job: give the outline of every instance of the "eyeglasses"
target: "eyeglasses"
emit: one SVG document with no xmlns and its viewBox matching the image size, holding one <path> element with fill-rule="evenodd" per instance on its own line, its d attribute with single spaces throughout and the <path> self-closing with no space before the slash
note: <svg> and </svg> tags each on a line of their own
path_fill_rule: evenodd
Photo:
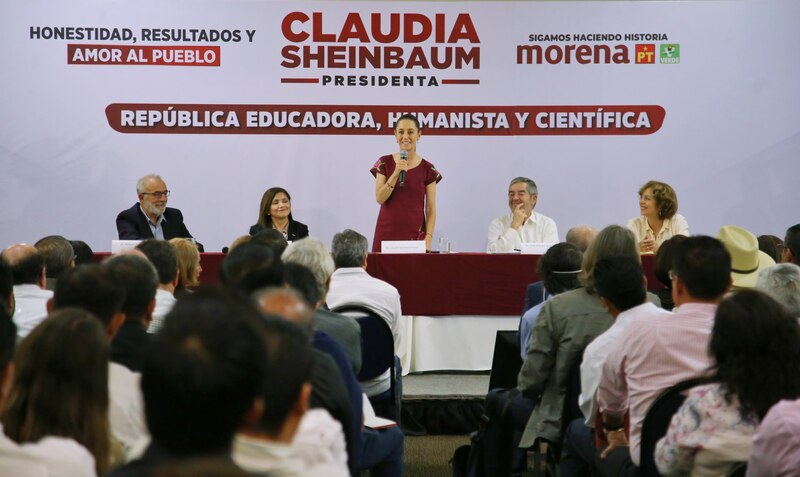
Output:
<svg viewBox="0 0 800 477">
<path fill-rule="evenodd" d="M 143 194 L 141 195 L 152 195 L 156 198 L 159 199 L 163 197 L 169 197 L 170 193 L 169 189 L 164 191 L 146 192 L 141 193 Z"/>
</svg>

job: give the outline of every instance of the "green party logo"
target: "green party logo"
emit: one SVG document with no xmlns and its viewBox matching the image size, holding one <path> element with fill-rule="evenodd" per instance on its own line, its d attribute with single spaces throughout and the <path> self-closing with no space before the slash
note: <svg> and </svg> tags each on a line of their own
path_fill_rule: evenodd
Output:
<svg viewBox="0 0 800 477">
<path fill-rule="evenodd" d="M 660 64 L 676 64 L 680 63 L 680 44 L 660 44 Z"/>
</svg>

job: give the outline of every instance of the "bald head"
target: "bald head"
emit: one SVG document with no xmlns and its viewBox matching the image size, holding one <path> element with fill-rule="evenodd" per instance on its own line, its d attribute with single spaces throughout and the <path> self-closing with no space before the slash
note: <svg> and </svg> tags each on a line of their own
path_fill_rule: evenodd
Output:
<svg viewBox="0 0 800 477">
<path fill-rule="evenodd" d="M 310 335 L 313 329 L 312 316 L 313 318 L 313 312 L 299 293 L 292 289 L 288 288 L 269 288 L 258 292 L 255 295 L 260 310 L 265 313 L 278 316 L 295 323 L 299 325 Z"/>
<path fill-rule="evenodd" d="M 580 225 L 569 229 L 566 235 L 566 242 L 576 246 L 584 253 L 587 249 L 596 236 L 597 232 L 593 227 L 586 225 Z"/>
<path fill-rule="evenodd" d="M 23 243 L 17 243 L 6 248 L 2 253 L 2 260 L 11 267 L 15 285 L 24 284 L 35 284 L 43 288 L 45 285 L 45 270 L 44 261 L 40 253 L 34 246 Z"/>
</svg>

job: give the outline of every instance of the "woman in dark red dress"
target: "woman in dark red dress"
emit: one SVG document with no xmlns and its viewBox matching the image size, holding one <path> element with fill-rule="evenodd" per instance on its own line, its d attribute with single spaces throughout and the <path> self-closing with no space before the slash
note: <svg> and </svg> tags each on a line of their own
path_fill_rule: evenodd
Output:
<svg viewBox="0 0 800 477">
<path fill-rule="evenodd" d="M 425 240 L 426 250 L 430 251 L 436 220 L 436 209 L 435 204 L 436 184 L 443 178 L 433 165 L 417 154 L 416 147 L 421 135 L 419 122 L 414 115 L 406 114 L 399 118 L 394 131 L 396 141 L 399 147 L 399 152 L 380 157 L 370 171 L 376 177 L 376 200 L 381 206 L 374 235 L 372 252 L 380 252 L 382 240 Z M 405 180 L 401 185 L 400 174 L 405 170 Z"/>
</svg>

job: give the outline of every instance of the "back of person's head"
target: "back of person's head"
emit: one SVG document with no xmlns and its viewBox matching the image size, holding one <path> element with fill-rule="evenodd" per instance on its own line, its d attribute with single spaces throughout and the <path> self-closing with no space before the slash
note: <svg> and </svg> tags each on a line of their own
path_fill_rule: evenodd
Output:
<svg viewBox="0 0 800 477">
<path fill-rule="evenodd" d="M 297 263 L 286 263 L 283 267 L 284 284 L 297 291 L 304 299 L 307 305 L 311 310 L 315 310 L 322 298 L 313 273 L 309 268 Z"/>
<path fill-rule="evenodd" d="M 265 340 L 267 349 L 267 361 L 264 392 L 264 410 L 259 425 L 263 431 L 271 435 L 279 434 L 285 421 L 296 405 L 305 384 L 311 381 L 312 349 L 306 333 L 299 325 L 275 316 L 267 316 L 259 322 L 258 328 Z"/>
<path fill-rule="evenodd" d="M 714 379 L 725 386 L 728 398 L 735 394 L 739 400 L 742 417 L 762 419 L 772 405 L 783 399 L 795 399 L 800 397 L 800 327 L 796 318 L 790 315 L 783 306 L 767 295 L 757 290 L 741 290 L 724 299 L 717 308 L 709 346 L 709 353 L 713 360 Z"/>
<path fill-rule="evenodd" d="M 13 296 L 13 287 L 14 285 L 13 274 L 10 266 L 0 259 L 0 307 L 10 315 L 12 316 L 15 310 Z"/>
<path fill-rule="evenodd" d="M 89 245 L 86 242 L 78 240 L 71 240 L 70 243 L 73 248 L 75 264 L 76 266 L 85 264 L 92 263 L 93 251 Z"/>
<path fill-rule="evenodd" d="M 2 260 L 11 267 L 14 283 L 15 285 L 26 284 L 38 284 L 41 278 L 45 268 L 43 256 L 36 248 L 27 244 L 15 244 L 2 251 Z"/>
<path fill-rule="evenodd" d="M 791 253 L 791 262 L 800 266 L 800 223 L 787 229 L 785 236 L 784 243 L 785 250 Z"/>
<path fill-rule="evenodd" d="M 363 266 L 368 250 L 368 243 L 367 238 L 357 232 L 350 229 L 347 229 L 334 235 L 332 243 L 332 253 L 334 264 L 336 268 L 354 268 Z"/>
<path fill-rule="evenodd" d="M 106 260 L 102 265 L 111 279 L 125 289 L 125 297 L 121 311 L 125 314 L 127 319 L 139 319 L 147 315 L 154 300 L 158 286 L 158 276 L 155 268 L 147 259 L 137 255 L 128 254 L 124 255 L 115 255 Z"/>
<path fill-rule="evenodd" d="M 672 281 L 669 277 L 669 271 L 672 270 L 672 257 L 675 245 L 687 239 L 688 237 L 684 235 L 676 235 L 662 243 L 659 247 L 655 257 L 654 269 L 653 270 L 656 277 L 664 286 L 671 289 L 672 285 Z"/>
<path fill-rule="evenodd" d="M 759 251 L 760 250 L 770 256 L 776 263 L 780 263 L 784 247 L 783 242 L 779 237 L 772 235 L 761 235 L 757 237 Z"/>
<path fill-rule="evenodd" d="M 595 263 L 601 258 L 607 255 L 616 254 L 627 255 L 639 261 L 641 260 L 635 238 L 632 232 L 625 227 L 617 225 L 610 225 L 600 231 L 583 256 L 581 280 L 589 293 L 594 293 L 593 275 Z"/>
<path fill-rule="evenodd" d="M 2 420 L 3 430 L 7 436 L 19 443 L 34 443 L 48 436 L 72 438 L 92 453 L 95 459 L 98 475 L 104 475 L 108 470 L 110 451 L 108 411 L 109 407 L 108 369 L 109 345 L 105 331 L 97 319 L 84 310 L 72 308 L 54 312 L 31 332 L 21 343 L 15 358 L 16 370 L 14 382 L 8 404 Z"/>
<path fill-rule="evenodd" d="M 265 349 L 263 341 L 257 332 L 255 320 L 262 319 L 258 311 L 248 300 L 244 300 L 231 291 L 219 287 L 200 290 L 179 300 L 167 316 L 158 333 L 153 336 L 143 364 L 141 387 L 144 399 L 146 420 L 153 441 L 170 453 L 183 457 L 201 454 L 229 452 L 234 434 L 241 425 L 254 400 L 262 391 L 265 362 Z"/>
<path fill-rule="evenodd" d="M 73 264 L 74 256 L 74 251 L 70 241 L 63 237 L 58 235 L 53 235 L 42 238 L 34 244 L 41 254 L 45 264 L 47 277 L 50 278 L 58 278 L 61 273 Z"/>
<path fill-rule="evenodd" d="M 88 264 L 69 269 L 60 277 L 54 291 L 53 300 L 53 309 L 58 309 L 74 307 L 88 311 L 98 318 L 106 328 L 110 326 L 116 315 L 121 311 L 125 296 L 125 290 L 122 285 L 113 281 L 106 271 L 98 264 Z"/>
<path fill-rule="evenodd" d="M 291 288 L 282 287 L 282 288 L 273 287 L 260 290 L 256 293 L 254 297 L 259 306 L 259 309 L 264 313 L 280 317 L 295 323 L 301 327 L 308 337 L 313 336 L 313 312 L 300 293 Z"/>
<path fill-rule="evenodd" d="M 548 249 L 538 262 L 538 274 L 543 279 L 544 287 L 548 293 L 554 295 L 580 287 L 580 282 L 579 278 L 583 254 L 578 247 L 569 243 L 563 242 L 554 245 Z"/>
<path fill-rule="evenodd" d="M 679 277 L 684 284 L 688 293 L 694 298 L 704 300 L 714 300 L 721 299 L 728 289 L 731 281 L 731 256 L 722 242 L 715 238 L 707 236 L 692 236 L 675 245 L 672 255 L 672 275 Z"/>
<path fill-rule="evenodd" d="M 195 278 L 198 267 L 200 257 L 199 252 L 195 243 L 189 239 L 176 237 L 168 241 L 175 249 L 178 265 L 180 280 L 180 284 L 184 287 L 193 287 L 199 285 L 199 281 Z"/>
<path fill-rule="evenodd" d="M 276 257 L 280 257 L 288 245 L 288 242 L 281 232 L 270 227 L 271 228 L 264 228 L 252 236 L 251 240 L 268 246 Z"/>
<path fill-rule="evenodd" d="M 162 240 L 150 239 L 139 243 L 136 248 L 143 253 L 156 269 L 158 276 L 158 282 L 163 285 L 171 283 L 175 277 L 178 270 L 176 249 L 168 242 Z"/>
<path fill-rule="evenodd" d="M 306 266 L 313 272 L 322 296 L 327 295 L 327 283 L 334 270 L 334 264 L 333 259 L 324 245 L 319 239 L 308 237 L 301 240 L 296 241 L 289 245 L 282 255 L 283 262 L 288 263 L 297 263 Z"/>
<path fill-rule="evenodd" d="M 586 225 L 579 225 L 569 229 L 566 235 L 565 240 L 566 242 L 576 246 L 581 252 L 585 252 L 593 240 L 595 239 L 597 232 L 593 227 Z"/>
<path fill-rule="evenodd" d="M 594 283 L 597 295 L 609 301 L 615 308 L 621 312 L 628 310 L 645 302 L 646 296 L 645 284 L 642 267 L 640 262 L 627 255 L 618 255 L 614 254 L 602 257 L 596 263 L 594 269 Z"/>
<path fill-rule="evenodd" d="M 220 270 L 220 278 L 223 284 L 232 289 L 242 293 L 248 295 L 261 288 L 273 286 L 280 286 L 282 282 L 282 264 L 279 258 L 273 254 L 270 248 L 260 243 L 251 242 L 241 245 L 230 251 L 222 263 Z"/>
<path fill-rule="evenodd" d="M 759 274 L 756 287 L 770 296 L 783 305 L 791 315 L 800 318 L 800 266 L 790 263 L 782 263 L 762 270 Z"/>
</svg>

